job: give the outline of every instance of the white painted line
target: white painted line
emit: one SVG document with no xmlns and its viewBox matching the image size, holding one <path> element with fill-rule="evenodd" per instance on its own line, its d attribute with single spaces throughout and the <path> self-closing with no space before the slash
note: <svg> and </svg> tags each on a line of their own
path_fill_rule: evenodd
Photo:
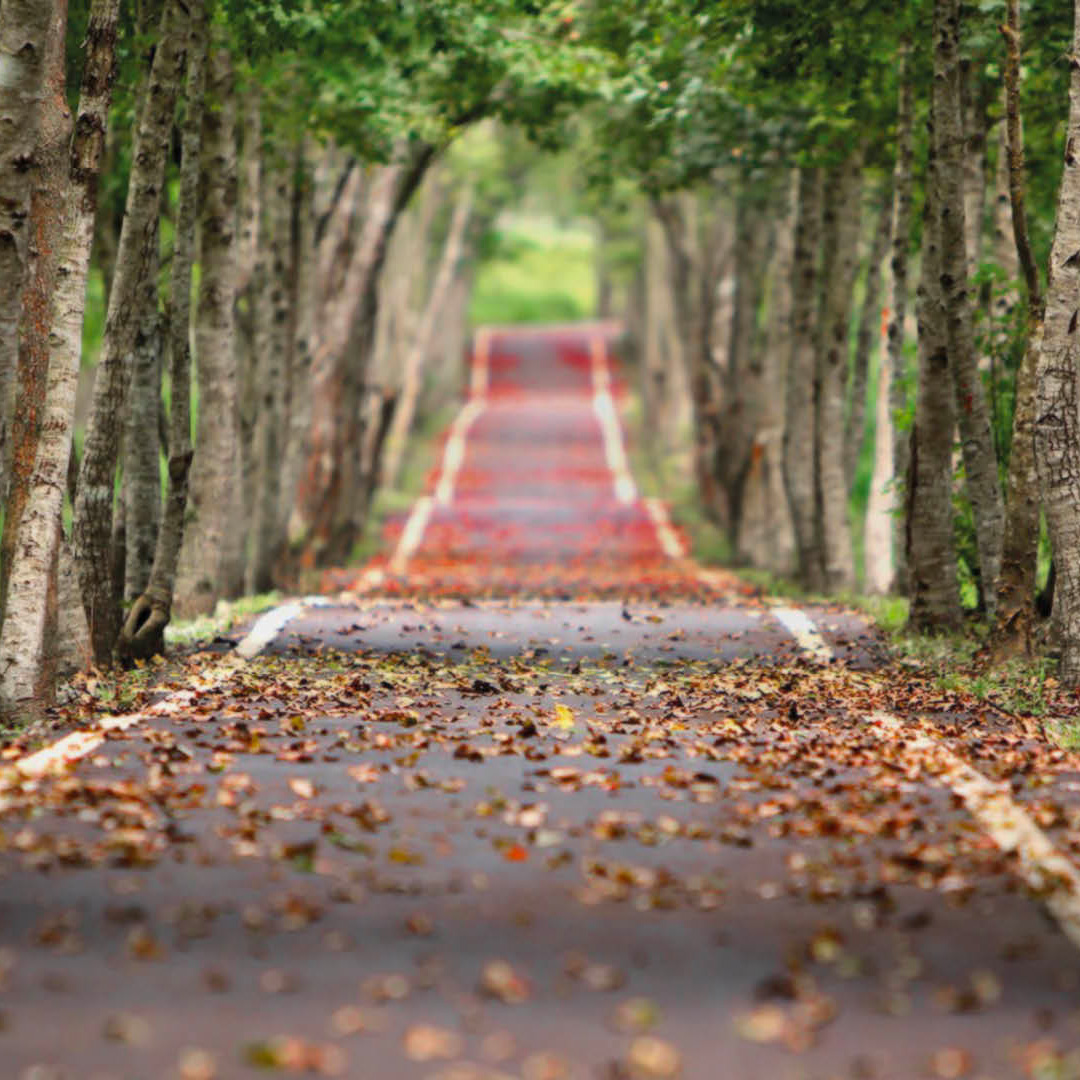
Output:
<svg viewBox="0 0 1080 1080">
<path fill-rule="evenodd" d="M 771 607 L 770 611 L 795 640 L 799 647 L 820 662 L 829 663 L 834 657 L 834 653 L 809 616 L 803 611 L 787 607 Z"/>
<path fill-rule="evenodd" d="M 673 559 L 681 559 L 686 557 L 686 550 L 671 522 L 665 505 L 659 498 L 647 497 L 643 501 L 646 510 L 653 523 L 661 548 L 666 556 Z"/>
<path fill-rule="evenodd" d="M 95 729 L 75 731 L 44 748 L 13 763 L 17 773 L 30 779 L 65 768 L 90 754 L 105 741 L 109 732 L 124 730 L 153 717 L 175 714 L 193 703 L 198 693 L 221 686 L 238 668 L 237 658 L 249 661 L 270 644 L 286 625 L 309 608 L 329 605 L 331 601 L 321 596 L 309 596 L 277 607 L 263 614 L 231 653 L 208 669 L 197 690 L 177 690 L 141 712 L 103 717 Z"/>
<path fill-rule="evenodd" d="M 610 389 L 610 373 L 608 365 L 604 338 L 598 335 L 591 338 L 591 349 L 593 392 L 593 408 L 601 428 L 606 463 L 613 476 L 616 497 L 623 505 L 633 503 L 637 497 L 637 489 L 629 468 L 622 437 L 622 430 Z"/>
<path fill-rule="evenodd" d="M 300 615 L 308 608 L 328 605 L 329 601 L 322 596 L 309 596 L 274 608 L 261 615 L 235 649 L 235 654 L 246 660 L 254 658 L 275 639 L 288 623 Z"/>
<path fill-rule="evenodd" d="M 396 575 L 404 574 L 408 561 L 419 547 L 434 507 L 434 501 L 431 495 L 425 495 L 417 499 L 404 528 L 393 556 L 388 565 L 389 571 Z"/>
<path fill-rule="evenodd" d="M 13 763 L 13 769 L 20 777 L 37 778 L 63 769 L 84 758 L 104 743 L 109 732 L 124 730 L 152 717 L 175 714 L 190 706 L 197 699 L 195 690 L 178 690 L 141 712 L 122 715 L 110 715 L 103 718 L 95 729 L 73 732 L 50 745 Z M 218 678 L 209 682 L 208 687 L 218 685 L 236 670 L 237 665 L 231 656 L 216 666 Z"/>
<path fill-rule="evenodd" d="M 1016 855 L 1018 874 L 1044 904 L 1063 932 L 1075 946 L 1080 947 L 1080 869 L 1058 849 L 1025 809 L 1013 799 L 1007 786 L 990 781 L 943 744 L 919 732 L 914 732 L 897 718 L 886 713 L 875 713 L 870 718 L 871 722 L 889 733 L 890 738 L 902 737 L 907 746 L 925 754 L 931 759 L 936 777 L 962 800 L 967 810 L 1003 853 Z"/>
<path fill-rule="evenodd" d="M 435 490 L 434 498 L 436 502 L 443 506 L 448 506 L 452 501 L 457 477 L 465 458 L 468 433 L 474 422 L 484 410 L 486 404 L 482 398 L 474 398 L 465 404 L 452 425 L 444 451 L 439 478 Z"/>
</svg>

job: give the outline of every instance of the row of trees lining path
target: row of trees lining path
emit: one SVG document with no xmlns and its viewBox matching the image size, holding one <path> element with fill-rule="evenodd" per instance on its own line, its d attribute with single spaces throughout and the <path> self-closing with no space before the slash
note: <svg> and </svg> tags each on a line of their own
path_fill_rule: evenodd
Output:
<svg viewBox="0 0 1080 1080">
<path fill-rule="evenodd" d="M 102 665 L 158 653 L 170 618 L 349 559 L 381 479 L 396 473 L 439 347 L 461 341 L 471 273 L 498 216 L 523 178 L 517 132 L 544 148 L 569 147 L 595 193 L 602 235 L 631 225 L 639 246 L 625 313 L 640 350 L 649 427 L 660 441 L 688 421 L 700 501 L 743 558 L 797 574 L 807 587 L 838 592 L 856 584 L 855 547 L 848 510 L 869 418 L 877 438 L 868 560 L 880 586 L 908 594 L 913 625 L 932 631 L 960 626 L 964 582 L 993 626 L 997 657 L 1034 648 L 1041 514 L 1053 554 L 1052 605 L 1066 684 L 1080 684 L 1080 423 L 1077 418 L 1078 79 L 1077 12 L 1062 2 L 1024 10 L 1018 0 L 971 9 L 956 0 L 814 5 L 746 0 L 707 8 L 652 0 L 630 6 L 519 0 L 422 0 L 402 11 L 341 0 L 323 5 L 193 0 L 3 2 L 0 20 L 0 438 L 5 516 L 0 568 L 0 700 L 9 716 L 41 709 L 70 658 Z M 75 421 L 90 280 L 102 281 L 108 304 L 86 425 Z M 501 133 L 502 157 L 455 168 L 455 150 L 480 125 Z M 891 311 L 887 351 L 871 366 L 880 308 Z"/>
</svg>

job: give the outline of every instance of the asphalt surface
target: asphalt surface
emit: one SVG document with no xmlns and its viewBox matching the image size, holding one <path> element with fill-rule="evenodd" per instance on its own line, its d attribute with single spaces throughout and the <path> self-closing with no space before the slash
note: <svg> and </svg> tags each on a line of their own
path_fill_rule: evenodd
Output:
<svg viewBox="0 0 1080 1080">
<path fill-rule="evenodd" d="M 1076 760 L 883 666 L 881 645 L 856 616 L 836 608 L 805 609 L 831 659 L 793 638 L 779 605 L 669 554 L 642 499 L 618 493 L 599 418 L 595 351 L 587 333 L 498 334 L 482 344 L 484 406 L 467 434 L 451 500 L 436 509 L 406 561 L 389 570 L 407 522 L 391 527 L 376 589 L 360 594 L 361 572 L 342 572 L 358 595 L 303 611 L 248 665 L 208 653 L 182 686 L 160 688 L 157 713 L 110 735 L 75 767 L 35 780 L 8 773 L 0 786 L 0 1077 L 201 1078 L 291 1074 L 381 1078 L 810 1080 L 816 1078 L 1080 1077 L 1080 966 L 1076 950 L 915 745 L 868 722 L 874 708 L 933 725 L 940 742 L 1010 789 L 1064 852 L 1080 852 Z"/>
</svg>

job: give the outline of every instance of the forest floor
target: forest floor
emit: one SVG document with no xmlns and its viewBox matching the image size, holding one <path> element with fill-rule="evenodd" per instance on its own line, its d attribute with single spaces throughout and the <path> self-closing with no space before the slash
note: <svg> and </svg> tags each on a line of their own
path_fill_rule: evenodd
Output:
<svg viewBox="0 0 1080 1080">
<path fill-rule="evenodd" d="M 469 398 L 449 430 L 425 496 L 387 529 L 385 552 L 366 567 L 327 575 L 325 595 L 282 605 L 187 656 L 120 715 L 87 714 L 87 727 L 33 753 L 10 747 L 0 786 L 0 1057 L 5 1077 L 239 1078 L 265 1071 L 350 1077 L 538 1080 L 1080 1077 L 1080 759 L 1047 739 L 1043 727 L 891 660 L 879 636 L 853 611 L 772 601 L 723 571 L 698 569 L 659 502 L 641 498 L 627 464 L 605 326 L 481 334 Z M 1076 716 L 1076 702 L 1054 698 L 1055 717 Z"/>
</svg>

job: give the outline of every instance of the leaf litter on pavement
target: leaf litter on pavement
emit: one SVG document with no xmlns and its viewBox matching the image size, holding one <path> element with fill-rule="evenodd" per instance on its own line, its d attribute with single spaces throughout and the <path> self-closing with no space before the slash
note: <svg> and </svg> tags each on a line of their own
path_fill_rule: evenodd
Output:
<svg viewBox="0 0 1080 1080">
<path fill-rule="evenodd" d="M 589 942 L 597 919 L 690 919 L 703 948 L 730 948 L 773 909 L 781 913 L 770 966 L 728 997 L 719 1029 L 750 1053 L 813 1055 L 862 1010 L 903 1030 L 915 1016 L 993 1019 L 1009 1003 L 1010 972 L 1032 943 L 1003 923 L 998 954 L 941 962 L 942 920 L 984 917 L 988 906 L 1021 891 L 1009 861 L 935 780 L 932 763 L 869 730 L 864 718 L 881 709 L 925 730 L 1014 794 L 1062 849 L 1080 858 L 1080 802 L 1076 756 L 1024 732 L 981 703 L 895 667 L 868 673 L 837 667 L 675 661 L 658 667 L 606 661 L 556 668 L 536 657 L 497 662 L 480 649 L 445 658 L 429 654 L 324 653 L 311 659 L 263 658 L 143 729 L 115 733 L 79 768 L 35 780 L 8 768 L 0 784 L 0 840 L 8 875 L 118 870 L 145 876 L 161 866 L 280 866 L 274 895 L 163 908 L 113 904 L 106 916 L 123 930 L 114 963 L 167 966 L 218 922 L 235 922 L 248 936 L 306 932 L 327 921 L 328 905 L 399 898 L 398 932 L 429 951 L 427 968 L 371 972 L 358 962 L 355 999 L 336 1001 L 319 1030 L 272 1029 L 223 1051 L 188 1047 L 176 1061 L 179 1076 L 231 1076 L 236 1064 L 295 1073 L 352 1076 L 364 1054 L 351 1040 L 393 1037 L 402 1060 L 446 1076 L 584 1076 L 564 1047 L 529 1045 L 518 1026 L 495 1054 L 497 1027 L 576 1000 L 598 1002 L 610 1077 L 675 1077 L 687 1071 L 699 1049 L 682 1043 L 665 976 L 627 946 L 621 957 Z M 582 931 L 547 961 L 509 950 L 506 932 L 492 928 L 489 950 L 455 955 L 447 896 L 519 895 L 543 897 L 516 928 L 526 938 L 534 921 L 555 915 Z M 1078 1011 L 1005 1030 L 1009 1067 L 1019 1076 L 1080 1076 Z M 7 941 L 13 972 L 27 949 L 73 958 L 92 947 L 78 909 L 42 910 L 28 941 Z M 978 1076 L 986 1048 L 960 1026 L 914 1054 L 926 1076 Z M 125 1007 L 104 1022 L 105 1039 L 134 1049 L 154 1042 L 153 1023 Z M 268 998 L 302 997 L 303 977 L 271 954 L 257 984 Z M 1080 967 L 1064 947 L 1051 962 L 1065 999 L 1078 1000 Z M 239 974 L 204 964 L 204 992 L 228 995 Z"/>
</svg>

